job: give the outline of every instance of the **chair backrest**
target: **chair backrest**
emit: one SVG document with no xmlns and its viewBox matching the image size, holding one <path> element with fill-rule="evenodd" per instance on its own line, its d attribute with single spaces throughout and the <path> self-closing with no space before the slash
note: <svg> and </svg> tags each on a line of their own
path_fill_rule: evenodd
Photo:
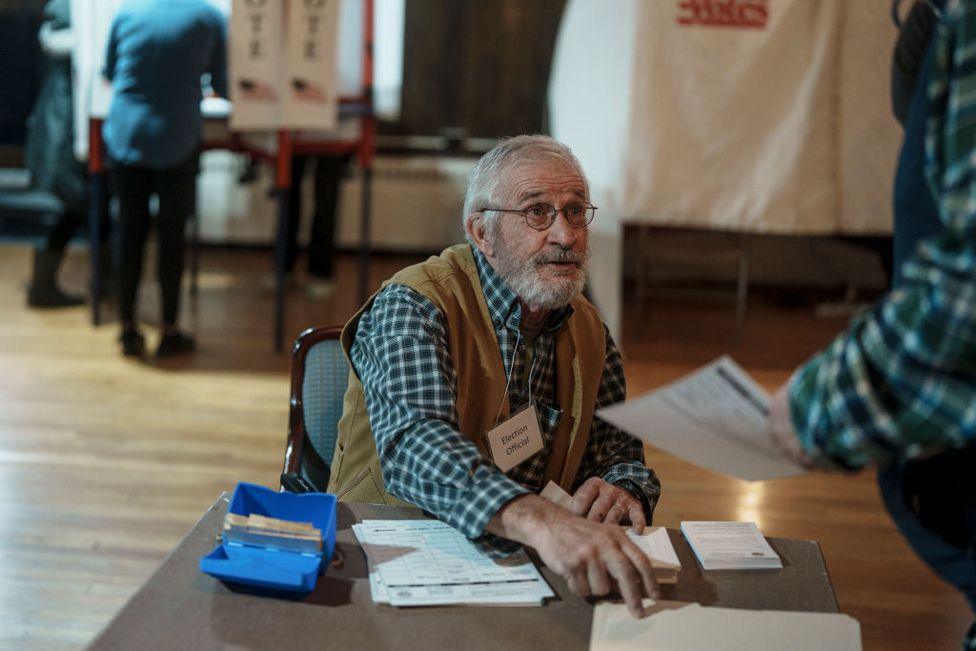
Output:
<svg viewBox="0 0 976 651">
<path fill-rule="evenodd" d="M 325 491 L 329 480 L 331 463 L 337 436 L 337 426 L 342 413 L 344 395 L 348 384 L 349 365 L 339 342 L 341 327 L 332 326 L 307 329 L 296 341 L 292 350 L 289 430 L 282 475 L 296 473 L 318 491 Z"/>
</svg>

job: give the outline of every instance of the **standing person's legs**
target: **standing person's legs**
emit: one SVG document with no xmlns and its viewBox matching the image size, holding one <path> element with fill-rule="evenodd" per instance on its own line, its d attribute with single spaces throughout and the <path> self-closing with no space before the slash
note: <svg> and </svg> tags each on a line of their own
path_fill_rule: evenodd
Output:
<svg viewBox="0 0 976 651">
<path fill-rule="evenodd" d="M 161 289 L 162 307 L 162 336 L 157 355 L 173 354 L 193 350 L 193 339 L 179 332 L 178 325 L 181 283 L 184 262 L 185 240 L 185 227 L 187 219 L 195 209 L 196 199 L 195 189 L 198 166 L 198 155 L 195 151 L 189 158 L 173 168 L 156 172 L 154 176 L 156 189 L 159 199 L 159 212 L 157 216 L 158 242 L 158 277 Z"/>
<path fill-rule="evenodd" d="M 350 159 L 349 155 L 341 156 L 321 156 L 317 158 L 315 174 L 315 205 L 309 247 L 308 271 L 312 281 L 309 286 L 309 291 L 314 298 L 318 293 L 325 297 L 332 293 L 331 279 L 333 274 L 336 217 L 340 188 L 340 182 Z"/>
<path fill-rule="evenodd" d="M 293 156 L 291 160 L 291 182 L 288 192 L 288 209 L 286 230 L 287 236 L 286 244 L 285 265 L 286 272 L 290 273 L 293 269 L 298 250 L 297 242 L 302 210 L 302 182 L 308 157 L 300 156 Z"/>
<path fill-rule="evenodd" d="M 78 229 L 85 223 L 87 216 L 83 209 L 79 210 L 71 207 L 66 207 L 64 211 L 55 224 L 48 236 L 45 248 L 50 251 L 55 251 L 62 253 Z"/>
<path fill-rule="evenodd" d="M 307 157 L 294 155 L 291 159 L 291 183 L 288 190 L 287 201 L 285 256 L 285 269 L 286 279 L 293 270 L 298 251 L 297 239 L 301 220 L 302 202 L 302 181 L 306 165 Z M 276 248 L 272 245 L 272 271 L 262 277 L 259 283 L 264 290 L 270 291 L 276 289 Z"/>
<path fill-rule="evenodd" d="M 33 272 L 27 299 L 28 305 L 32 307 L 67 307 L 81 305 L 84 301 L 83 297 L 64 293 L 57 285 L 57 276 L 67 244 L 85 220 L 86 214 L 67 205 L 49 234 L 44 247 L 36 249 L 34 253 Z"/>
<path fill-rule="evenodd" d="M 878 479 L 885 505 L 896 524 L 914 550 L 939 576 L 962 592 L 976 615 L 976 503 L 972 499 L 976 486 L 976 446 L 949 451 L 920 461 L 902 462 L 879 470 Z M 963 649 L 976 648 L 976 623 L 969 630 Z"/>
<path fill-rule="evenodd" d="M 119 269 L 119 315 L 122 332 L 120 337 L 125 355 L 141 355 L 144 344 L 142 336 L 137 332 L 135 317 L 137 292 L 141 278 L 145 243 L 150 227 L 149 199 L 152 191 L 152 174 L 150 170 L 116 164 L 111 171 L 119 204 L 119 230 L 120 234 Z"/>
</svg>

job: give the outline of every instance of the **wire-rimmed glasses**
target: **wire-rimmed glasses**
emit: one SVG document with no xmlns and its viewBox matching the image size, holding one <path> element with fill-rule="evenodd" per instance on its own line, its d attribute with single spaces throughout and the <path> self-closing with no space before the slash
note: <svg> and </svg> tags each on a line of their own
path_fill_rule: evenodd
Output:
<svg viewBox="0 0 976 651">
<path fill-rule="evenodd" d="M 486 208 L 483 212 L 502 212 L 522 215 L 529 227 L 538 231 L 543 231 L 549 228 L 554 223 L 558 213 L 562 212 L 567 222 L 574 228 L 579 229 L 586 228 L 594 218 L 597 207 L 587 202 L 575 202 L 565 205 L 560 209 L 548 203 L 538 203 L 523 209 Z"/>
</svg>

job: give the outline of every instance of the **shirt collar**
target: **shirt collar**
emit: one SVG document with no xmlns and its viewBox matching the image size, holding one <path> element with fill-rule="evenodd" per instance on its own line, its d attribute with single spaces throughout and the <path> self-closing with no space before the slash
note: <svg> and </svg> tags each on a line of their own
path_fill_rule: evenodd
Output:
<svg viewBox="0 0 976 651">
<path fill-rule="evenodd" d="M 479 277 L 487 305 L 489 314 L 496 328 L 505 327 L 512 331 L 518 331 L 521 317 L 521 304 L 517 295 L 496 272 L 477 247 L 472 245 L 471 249 L 476 263 Z M 573 313 L 572 305 L 567 305 L 550 312 L 543 327 L 542 332 L 554 332 L 559 330 Z"/>
</svg>

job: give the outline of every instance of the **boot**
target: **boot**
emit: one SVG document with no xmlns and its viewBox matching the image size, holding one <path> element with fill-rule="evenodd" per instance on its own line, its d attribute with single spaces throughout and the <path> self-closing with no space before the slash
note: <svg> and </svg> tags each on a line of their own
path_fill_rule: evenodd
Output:
<svg viewBox="0 0 976 651">
<path fill-rule="evenodd" d="M 63 293 L 57 285 L 57 274 L 63 255 L 63 250 L 45 250 L 35 250 L 33 262 L 33 277 L 28 291 L 27 302 L 30 307 L 45 308 L 70 307 L 84 305 L 83 297 Z"/>
</svg>

